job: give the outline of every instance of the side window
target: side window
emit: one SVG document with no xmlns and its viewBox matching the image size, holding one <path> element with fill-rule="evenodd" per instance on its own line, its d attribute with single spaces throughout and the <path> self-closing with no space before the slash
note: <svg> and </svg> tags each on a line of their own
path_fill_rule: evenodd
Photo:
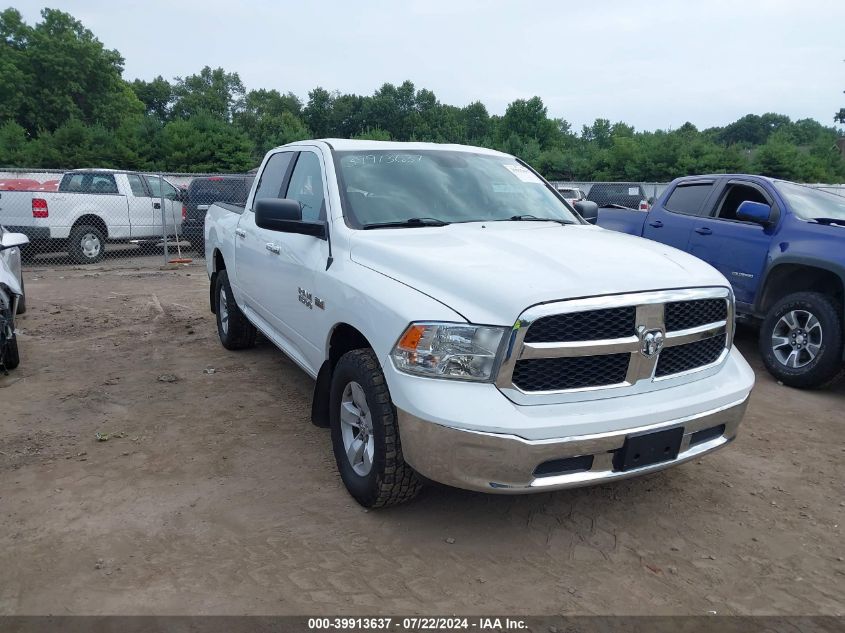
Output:
<svg viewBox="0 0 845 633">
<path fill-rule="evenodd" d="M 142 180 L 140 176 L 136 174 L 127 174 L 127 178 L 129 182 L 130 186 L 132 192 L 135 197 L 146 197 L 147 195 L 145 190 L 143 184 Z"/>
<path fill-rule="evenodd" d="M 169 182 L 165 180 L 162 183 L 165 198 L 172 200 L 177 200 L 179 196 L 176 187 Z"/>
<path fill-rule="evenodd" d="M 155 177 L 147 176 L 146 178 L 150 191 L 150 195 L 154 198 L 161 198 L 161 184 L 159 178 Z"/>
<path fill-rule="evenodd" d="M 113 175 L 109 174 L 108 175 L 96 174 L 92 176 L 90 183 L 90 192 L 97 194 L 117 194 L 118 192 L 117 186 Z"/>
<path fill-rule="evenodd" d="M 679 185 L 674 190 L 664 204 L 664 208 L 671 212 L 690 215 L 709 215 L 703 205 L 704 201 L 710 193 L 713 187 L 712 183 L 703 183 L 701 184 Z"/>
<path fill-rule="evenodd" d="M 302 209 L 302 220 L 307 221 L 315 221 L 319 220 L 323 212 L 324 195 L 322 173 L 318 156 L 311 152 L 302 152 L 294 168 L 288 188 L 286 197 L 300 202 Z"/>
<path fill-rule="evenodd" d="M 742 202 L 749 201 L 771 204 L 771 201 L 766 198 L 757 188 L 747 185 L 739 184 L 729 184 L 719 206 L 717 217 L 721 219 L 732 220 L 737 221 L 736 211 Z"/>
<path fill-rule="evenodd" d="M 270 157 L 260 177 L 259 182 L 254 199 L 279 198 L 283 197 L 282 187 L 291 161 L 295 152 L 280 152 Z"/>
</svg>

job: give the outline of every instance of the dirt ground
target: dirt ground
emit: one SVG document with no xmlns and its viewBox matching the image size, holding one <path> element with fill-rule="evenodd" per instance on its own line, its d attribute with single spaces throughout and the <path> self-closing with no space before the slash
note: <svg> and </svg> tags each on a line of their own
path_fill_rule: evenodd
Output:
<svg viewBox="0 0 845 633">
<path fill-rule="evenodd" d="M 309 424 L 311 380 L 265 340 L 247 352 L 226 352 L 217 341 L 203 267 L 161 271 L 156 260 L 139 269 L 114 265 L 30 271 L 26 281 L 29 309 L 19 322 L 22 367 L 0 381 L 0 613 L 5 614 L 707 614 L 845 614 L 845 500 L 844 383 L 821 392 L 801 392 L 778 385 L 762 368 L 751 331 L 741 331 L 737 342 L 757 371 L 758 383 L 738 440 L 723 451 L 652 476 L 592 488 L 520 497 L 489 496 L 432 485 L 414 503 L 383 511 L 365 511 L 348 497 L 335 471 L 328 433 Z"/>
</svg>

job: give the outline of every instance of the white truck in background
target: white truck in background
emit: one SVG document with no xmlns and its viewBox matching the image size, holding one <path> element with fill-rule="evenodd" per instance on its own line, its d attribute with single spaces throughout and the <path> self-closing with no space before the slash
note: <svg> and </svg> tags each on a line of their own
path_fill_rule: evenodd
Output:
<svg viewBox="0 0 845 633">
<path fill-rule="evenodd" d="M 123 171 L 100 169 L 81 169 L 64 173 L 56 192 L 40 191 L 0 191 L 0 222 L 8 231 L 26 234 L 30 241 L 24 252 L 25 256 L 40 252 L 66 251 L 73 262 L 83 264 L 99 262 L 104 256 L 106 243 L 133 240 L 162 239 L 162 196 L 164 200 L 165 230 L 168 236 L 175 235 L 181 226 L 183 213 L 180 191 L 168 181 L 155 176 Z"/>
<path fill-rule="evenodd" d="M 737 434 L 755 375 L 734 345 L 734 297 L 726 277 L 704 262 L 675 248 L 591 226 L 581 216 L 597 213 L 595 202 L 578 202 L 572 207 L 529 166 L 510 155 L 475 147 L 330 139 L 296 142 L 268 152 L 244 206 L 215 202 L 205 217 L 205 241 L 211 302 L 221 343 L 232 351 L 253 346 L 258 330 L 315 379 L 311 421 L 330 428 L 337 469 L 350 494 L 365 507 L 381 507 L 411 499 L 426 478 L 459 487 L 494 493 L 539 492 L 606 482 L 648 473 L 694 459 L 728 444 Z"/>
</svg>

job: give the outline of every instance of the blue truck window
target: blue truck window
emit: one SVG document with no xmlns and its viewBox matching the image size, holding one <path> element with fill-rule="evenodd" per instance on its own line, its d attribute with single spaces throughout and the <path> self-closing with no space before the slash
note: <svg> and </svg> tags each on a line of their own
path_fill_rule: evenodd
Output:
<svg viewBox="0 0 845 633">
<path fill-rule="evenodd" d="M 676 187 L 665 203 L 663 207 L 670 211 L 688 215 L 707 215 L 707 210 L 702 206 L 712 188 L 712 183 L 703 183 L 701 184 L 681 185 Z"/>
</svg>

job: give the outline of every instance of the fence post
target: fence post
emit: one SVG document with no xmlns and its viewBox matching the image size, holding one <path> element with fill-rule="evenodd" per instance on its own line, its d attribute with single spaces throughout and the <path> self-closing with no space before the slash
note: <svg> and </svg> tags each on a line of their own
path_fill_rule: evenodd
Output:
<svg viewBox="0 0 845 633">
<path fill-rule="evenodd" d="M 164 264 L 167 265 L 169 261 L 168 240 L 166 222 L 166 209 L 164 193 L 164 182 L 163 173 L 158 174 L 159 179 L 160 193 L 160 202 L 162 222 L 162 233 L 164 248 Z"/>
</svg>

